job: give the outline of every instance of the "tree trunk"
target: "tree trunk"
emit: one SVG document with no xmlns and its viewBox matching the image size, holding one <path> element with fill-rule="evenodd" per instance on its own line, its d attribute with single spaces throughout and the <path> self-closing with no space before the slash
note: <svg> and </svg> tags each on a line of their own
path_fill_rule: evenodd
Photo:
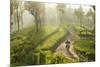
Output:
<svg viewBox="0 0 100 67">
<path fill-rule="evenodd" d="M 23 12 L 21 12 L 21 29 L 23 29 Z"/>
<path fill-rule="evenodd" d="M 20 29 L 19 18 L 18 9 L 17 11 L 17 20 L 18 32 Z"/>
<path fill-rule="evenodd" d="M 81 19 L 81 18 L 79 16 L 79 25 L 81 29 Z M 81 34 L 81 30 L 80 31 L 80 36 Z"/>
<path fill-rule="evenodd" d="M 36 28 L 36 32 L 38 32 L 39 24 L 37 23 L 39 23 L 38 19 L 39 21 L 38 16 L 36 13 L 35 18 L 35 22 Z"/>
<path fill-rule="evenodd" d="M 12 32 L 12 27 L 13 23 L 12 20 L 13 10 L 13 6 L 11 2 L 10 1 L 11 6 L 10 7 L 10 26 L 11 24 L 10 29 L 11 34 Z"/>
<path fill-rule="evenodd" d="M 41 31 L 42 25 L 42 21 L 40 13 L 38 17 L 39 17 L 39 23 L 38 21 L 39 25 L 39 31 Z"/>
</svg>

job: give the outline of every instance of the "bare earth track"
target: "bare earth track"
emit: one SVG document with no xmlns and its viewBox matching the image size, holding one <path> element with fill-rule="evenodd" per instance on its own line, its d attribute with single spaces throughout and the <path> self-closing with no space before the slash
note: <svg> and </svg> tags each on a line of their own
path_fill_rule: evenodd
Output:
<svg viewBox="0 0 100 67">
<path fill-rule="evenodd" d="M 79 58 L 75 51 L 73 47 L 73 43 L 74 41 L 77 37 L 77 36 L 74 30 L 71 28 L 68 35 L 67 39 L 71 41 L 71 44 L 69 49 L 68 49 L 64 46 L 66 46 L 65 42 L 68 40 L 66 40 L 60 44 L 57 48 L 55 54 L 57 52 L 61 52 L 66 58 L 71 59 L 78 59 Z"/>
</svg>

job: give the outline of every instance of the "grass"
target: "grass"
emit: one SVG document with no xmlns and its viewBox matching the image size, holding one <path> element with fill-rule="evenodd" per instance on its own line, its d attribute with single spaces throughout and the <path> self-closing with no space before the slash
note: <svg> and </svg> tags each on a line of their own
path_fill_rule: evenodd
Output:
<svg viewBox="0 0 100 67">
<path fill-rule="evenodd" d="M 54 45 L 60 38 L 64 36 L 65 32 L 63 29 L 60 29 L 57 33 L 51 36 L 41 44 L 38 44 L 40 45 L 36 48 L 39 49 L 50 49 L 53 45 L 54 47 Z"/>
</svg>

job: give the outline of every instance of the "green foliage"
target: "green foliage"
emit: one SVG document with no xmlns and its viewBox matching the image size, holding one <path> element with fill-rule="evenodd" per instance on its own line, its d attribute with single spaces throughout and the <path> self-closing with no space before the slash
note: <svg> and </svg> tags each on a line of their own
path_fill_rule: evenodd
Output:
<svg viewBox="0 0 100 67">
<path fill-rule="evenodd" d="M 17 65 L 26 65 L 39 64 L 44 64 L 44 62 L 42 63 L 43 59 L 40 58 L 43 57 L 44 57 L 44 53 L 40 53 L 42 52 L 40 50 L 36 50 L 34 49 L 37 49 L 35 48 L 39 45 L 38 43 L 44 38 L 46 38 L 46 36 L 51 35 L 48 37 L 49 40 L 49 38 L 54 40 L 55 38 L 56 40 L 56 37 L 61 38 L 64 33 L 61 29 L 60 32 L 56 33 L 58 34 L 50 35 L 51 34 L 53 34 L 51 32 L 55 31 L 55 29 L 50 27 L 49 25 L 48 28 L 47 28 L 48 27 L 43 28 L 48 30 L 50 31 L 35 32 L 34 29 L 35 31 L 34 27 L 32 27 L 24 29 L 21 31 L 17 33 L 11 34 L 11 64 L 19 66 Z M 50 41 L 50 42 L 49 46 L 53 46 L 56 41 Z M 43 45 L 47 45 L 49 43 L 46 41 L 47 42 Z M 48 61 L 45 63 L 50 63 L 50 61 Z M 39 59 L 41 59 L 41 62 L 39 62 Z M 43 44 L 41 43 L 40 43 L 41 46 Z M 44 59 L 45 62 L 47 60 Z M 34 50 L 36 51 L 34 53 Z M 55 37 L 53 37 L 54 35 Z M 62 36 L 59 36 L 60 35 Z M 49 59 L 49 56 L 48 57 Z M 38 59 L 35 59 L 36 58 Z"/>
<path fill-rule="evenodd" d="M 80 58 L 79 60 L 80 62 L 87 61 L 95 61 L 95 40 L 93 39 L 87 38 L 89 39 L 81 39 L 77 42 L 75 42 L 74 47 Z"/>
<path fill-rule="evenodd" d="M 11 27 L 12 29 L 14 25 L 16 29 L 19 28 L 20 30 L 13 32 L 11 32 L 11 48 L 10 52 L 11 56 L 11 66 L 13 67 L 17 66 L 32 65 L 49 64 L 53 64 L 70 63 L 79 62 L 90 61 L 94 61 L 95 59 L 95 42 L 94 38 L 92 38 L 92 35 L 95 35 L 95 31 L 87 28 L 89 27 L 86 27 L 91 25 L 83 26 L 86 24 L 81 22 L 83 22 L 82 20 L 86 21 L 87 17 L 86 17 L 87 15 L 90 20 L 92 15 L 94 19 L 94 13 L 91 9 L 88 11 L 86 16 L 83 14 L 85 14 L 82 7 L 81 6 L 77 9 L 74 10 L 74 9 L 70 7 L 66 7 L 66 4 L 62 4 L 58 3 L 56 7 L 56 9 L 54 9 L 51 7 L 50 11 L 48 10 L 50 9 L 45 9 L 48 4 L 41 3 L 37 2 L 33 2 L 27 1 L 29 2 L 23 2 L 25 3 L 21 4 L 22 2 L 17 1 L 13 0 L 11 0 L 11 15 L 13 14 L 14 16 L 15 17 L 10 19 L 15 21 L 13 25 L 11 21 Z M 63 53 L 64 52 L 60 52 L 56 51 L 56 48 L 63 43 L 65 43 L 65 40 L 69 40 L 67 39 L 71 40 L 73 46 L 79 57 L 79 59 L 76 59 L 72 57 L 71 59 L 66 57 Z M 29 14 L 34 16 L 34 19 L 30 21 L 32 22 L 34 20 L 33 26 L 28 28 L 20 29 L 24 25 L 24 21 L 22 24 L 19 19 L 24 20 L 20 17 L 20 13 L 18 12 L 22 11 L 21 12 L 24 17 L 23 12 L 25 12 L 21 10 L 20 11 L 21 7 L 23 7 L 29 12 L 27 15 Z M 49 13 L 50 12 L 54 12 L 53 11 L 55 12 L 50 14 L 52 15 L 49 16 L 47 16 Z M 15 11 L 16 13 L 17 11 L 16 15 L 12 13 Z M 76 22 L 78 22 L 81 24 L 76 24 Z M 53 19 L 55 19 L 54 21 L 50 22 Z M 54 15 L 53 15 L 56 11 L 57 13 Z M 73 9 L 74 11 L 74 16 L 73 13 Z M 51 16 L 55 16 L 55 18 L 53 17 Z M 87 37 L 87 36 L 91 36 L 91 37 Z M 49 12 L 47 13 L 46 11 L 47 11 Z M 75 17 L 76 15 L 77 19 Z M 43 22 L 46 21 L 48 22 Z M 23 6 L 21 6 L 22 4 Z M 55 23 L 53 22 L 55 21 Z M 17 19 L 14 19 L 15 18 Z"/>
<path fill-rule="evenodd" d="M 71 60 L 64 57 L 63 53 L 59 52 L 56 52 L 54 55 L 52 63 L 57 64 L 64 63 L 68 62 L 66 63 L 73 62 Z"/>
<path fill-rule="evenodd" d="M 88 12 L 87 11 L 87 16 L 94 16 L 94 13 L 91 8 L 90 8 Z"/>
<path fill-rule="evenodd" d="M 79 8 L 75 10 L 74 14 L 79 18 L 84 15 L 84 13 L 82 7 L 80 6 Z"/>
<path fill-rule="evenodd" d="M 61 13 L 65 12 L 66 5 L 64 4 L 59 3 L 57 6 L 57 8 Z"/>
<path fill-rule="evenodd" d="M 34 28 L 32 27 L 28 29 L 29 28 L 25 29 L 24 29 L 16 34 L 17 33 L 12 34 L 11 37 L 11 65 L 17 66 L 22 65 L 32 65 L 47 64 L 53 64 L 68 63 L 80 62 L 87 61 L 94 61 L 95 59 L 95 43 L 94 39 L 88 38 L 84 39 L 80 39 L 80 40 L 75 42 L 74 45 L 74 47 L 79 57 L 79 59 L 69 59 L 65 58 L 63 54 L 59 52 L 60 53 L 51 53 L 53 52 L 49 49 L 54 46 L 55 46 L 55 42 L 56 44 L 60 38 L 61 39 L 65 34 L 65 29 L 61 28 L 59 28 L 58 32 L 57 32 L 53 34 L 51 33 L 52 32 L 57 29 L 51 28 L 48 26 L 49 27 L 44 27 L 45 31 L 43 33 L 43 31 L 38 33 L 34 31 Z M 44 42 L 39 43 L 37 43 L 48 35 L 49 35 L 46 39 L 47 40 L 42 41 Z M 84 34 L 86 33 L 81 33 Z M 50 34 L 52 34 L 51 36 Z M 31 35 L 28 35 L 29 34 Z"/>
</svg>

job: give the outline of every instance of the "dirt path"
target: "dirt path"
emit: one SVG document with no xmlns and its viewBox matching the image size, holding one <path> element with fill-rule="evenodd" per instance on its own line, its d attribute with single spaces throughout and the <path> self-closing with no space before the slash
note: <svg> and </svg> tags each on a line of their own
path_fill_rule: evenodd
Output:
<svg viewBox="0 0 100 67">
<path fill-rule="evenodd" d="M 74 29 L 69 28 L 71 29 L 67 32 L 69 32 L 68 35 L 67 39 L 71 41 L 71 45 L 69 49 L 68 49 L 64 46 L 66 46 L 65 42 L 68 40 L 66 40 L 60 44 L 56 50 L 56 52 L 62 52 L 62 53 L 66 58 L 71 59 L 78 59 L 79 58 L 75 51 L 73 47 L 73 43 L 77 37 L 75 32 Z"/>
<path fill-rule="evenodd" d="M 72 44 L 69 50 L 66 48 L 65 47 L 65 43 L 62 43 L 56 50 L 56 52 L 62 52 L 65 57 L 71 59 L 78 59 L 79 58 L 75 51 L 74 50 Z"/>
</svg>

